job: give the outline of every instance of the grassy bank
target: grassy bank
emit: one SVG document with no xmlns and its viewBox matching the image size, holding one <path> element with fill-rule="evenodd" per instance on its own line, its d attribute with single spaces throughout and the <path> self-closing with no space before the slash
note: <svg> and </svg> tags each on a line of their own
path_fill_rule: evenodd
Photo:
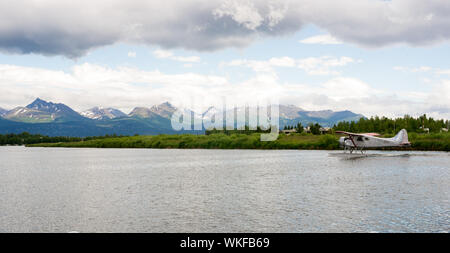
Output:
<svg viewBox="0 0 450 253">
<path fill-rule="evenodd" d="M 408 133 L 409 140 L 411 143 L 411 149 L 416 150 L 425 150 L 446 151 L 450 151 L 450 133 L 444 133 L 424 134 L 410 133 L 409 135 Z"/>
<path fill-rule="evenodd" d="M 336 137 L 332 135 L 293 135 L 287 136 L 281 134 L 277 141 L 269 142 L 260 142 L 260 134 L 249 134 L 251 135 L 241 134 L 234 134 L 228 135 L 222 134 L 200 135 L 191 135 L 187 134 L 177 135 L 137 136 L 128 137 L 108 138 L 100 140 L 92 140 L 79 142 L 59 143 L 46 143 L 27 145 L 30 147 L 84 147 L 107 148 L 193 148 L 216 149 L 337 149 L 339 145 Z"/>
<path fill-rule="evenodd" d="M 242 134 L 236 134 L 228 135 L 222 134 L 200 135 L 191 135 L 187 134 L 179 135 L 136 136 L 128 137 L 115 137 L 100 139 L 95 139 L 86 141 L 59 143 L 50 143 L 32 144 L 26 146 L 30 147 L 80 147 L 103 148 L 192 148 L 215 149 L 322 149 L 329 150 L 340 149 L 338 141 L 339 136 L 335 135 L 326 135 L 294 134 L 288 135 L 280 134 L 278 140 L 271 142 L 260 142 L 260 134 L 255 133 L 250 135 Z M 409 136 L 412 146 L 406 150 L 421 150 L 450 151 L 450 133 L 432 134 L 417 134 L 413 133 Z"/>
</svg>

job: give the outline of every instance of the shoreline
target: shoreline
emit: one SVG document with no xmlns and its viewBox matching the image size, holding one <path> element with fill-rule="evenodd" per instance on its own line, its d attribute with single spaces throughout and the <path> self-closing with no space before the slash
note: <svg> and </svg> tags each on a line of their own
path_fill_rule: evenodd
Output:
<svg viewBox="0 0 450 253">
<path fill-rule="evenodd" d="M 284 148 L 161 148 L 129 147 L 125 148 L 121 147 L 84 147 L 70 146 L 72 147 L 66 146 L 46 146 L 42 145 L 42 146 L 34 144 L 35 145 L 22 145 L 22 147 L 29 148 L 48 148 L 71 149 L 137 149 L 141 150 L 143 149 L 166 150 L 287 150 L 310 151 L 343 151 L 343 149 L 306 149 Z M 414 149 L 366 149 L 363 151 L 384 151 L 389 152 L 393 151 L 398 152 L 405 152 L 409 151 L 418 152 L 440 152 L 449 153 L 450 151 L 446 150 Z"/>
<path fill-rule="evenodd" d="M 260 134 L 237 134 L 227 135 L 223 134 L 199 135 L 180 134 L 180 135 L 131 136 L 127 137 L 114 137 L 98 139 L 94 139 L 86 141 L 50 143 L 27 144 L 26 147 L 52 147 L 75 148 L 136 148 L 140 149 L 144 148 L 163 149 L 237 149 L 248 150 L 252 149 L 261 150 L 342 150 L 338 141 L 339 135 L 328 134 L 324 135 L 299 134 L 293 135 L 280 135 L 276 141 L 268 142 L 260 142 Z M 444 135 L 412 135 L 411 141 L 412 147 L 374 148 L 369 148 L 365 150 L 396 151 L 450 151 L 450 134 Z"/>
</svg>

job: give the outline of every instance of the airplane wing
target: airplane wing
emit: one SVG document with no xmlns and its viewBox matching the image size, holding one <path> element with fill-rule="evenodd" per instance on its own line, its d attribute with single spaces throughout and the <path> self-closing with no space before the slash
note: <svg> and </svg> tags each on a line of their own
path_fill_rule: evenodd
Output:
<svg viewBox="0 0 450 253">
<path fill-rule="evenodd" d="M 335 133 L 346 134 L 344 135 L 353 136 L 370 136 L 374 137 L 379 136 L 381 135 L 377 133 L 355 133 L 343 131 L 335 131 Z"/>
<path fill-rule="evenodd" d="M 382 136 L 378 133 L 360 133 L 363 135 L 373 136 L 375 137 Z"/>
<path fill-rule="evenodd" d="M 342 131 L 335 131 L 335 133 L 343 134 L 351 136 L 364 136 L 363 134 L 359 134 L 350 132 Z"/>
</svg>

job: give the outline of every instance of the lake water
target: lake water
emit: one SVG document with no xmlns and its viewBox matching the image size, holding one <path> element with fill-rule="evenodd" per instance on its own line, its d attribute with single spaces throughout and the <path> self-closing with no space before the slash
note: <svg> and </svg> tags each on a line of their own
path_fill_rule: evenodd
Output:
<svg viewBox="0 0 450 253">
<path fill-rule="evenodd" d="M 386 152 L 368 151 L 376 156 L 353 159 L 332 155 L 327 151 L 274 150 L 167 150 L 145 149 L 76 149 L 0 147 L 0 232 L 261 232 L 450 232 L 450 153 L 438 152 Z"/>
</svg>

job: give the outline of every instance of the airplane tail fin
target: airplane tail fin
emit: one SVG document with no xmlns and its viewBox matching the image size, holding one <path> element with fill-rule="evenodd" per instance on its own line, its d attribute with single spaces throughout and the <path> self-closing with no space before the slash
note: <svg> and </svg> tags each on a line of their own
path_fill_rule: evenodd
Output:
<svg viewBox="0 0 450 253">
<path fill-rule="evenodd" d="M 401 145 L 410 145 L 410 142 L 408 140 L 408 135 L 406 130 L 404 129 L 403 129 L 398 132 L 398 133 L 394 138 L 393 136 L 393 140 Z"/>
</svg>

